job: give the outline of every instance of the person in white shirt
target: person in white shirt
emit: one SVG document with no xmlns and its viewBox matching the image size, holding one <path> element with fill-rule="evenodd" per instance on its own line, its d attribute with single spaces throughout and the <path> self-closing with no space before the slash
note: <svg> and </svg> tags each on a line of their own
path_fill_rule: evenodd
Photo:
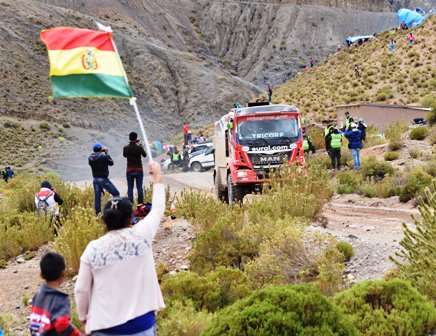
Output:
<svg viewBox="0 0 436 336">
<path fill-rule="evenodd" d="M 41 188 L 39 192 L 35 194 L 34 199 L 36 210 L 37 208 L 38 217 L 40 217 L 43 211 L 46 216 L 48 212 L 49 213 L 56 218 L 56 222 L 60 224 L 60 219 L 59 206 L 63 204 L 62 198 L 57 194 L 55 189 L 52 186 L 50 182 L 45 180 L 41 184 Z"/>
<path fill-rule="evenodd" d="M 153 191 L 152 208 L 149 214 L 142 220 L 132 227 L 131 218 L 133 213 L 131 202 L 126 198 L 115 197 L 108 201 L 104 208 L 102 217 L 107 229 L 107 233 L 98 239 L 90 242 L 81 257 L 80 267 L 74 292 L 79 319 L 87 334 L 99 336 L 111 335 L 152 336 L 156 335 L 155 322 L 155 313 L 165 307 L 156 272 L 152 249 L 152 243 L 165 210 L 165 189 L 162 183 L 161 168 L 155 161 L 149 164 L 149 170 L 154 182 Z"/>
</svg>

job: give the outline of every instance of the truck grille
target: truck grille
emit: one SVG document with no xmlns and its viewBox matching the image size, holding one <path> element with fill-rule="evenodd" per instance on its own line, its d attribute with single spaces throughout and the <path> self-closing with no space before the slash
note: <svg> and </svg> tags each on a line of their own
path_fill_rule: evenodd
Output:
<svg viewBox="0 0 436 336">
<path fill-rule="evenodd" d="M 290 157 L 291 152 L 284 152 L 286 153 L 268 154 L 264 154 L 258 153 L 248 154 L 251 162 L 254 165 L 265 165 L 263 166 L 282 164 L 285 160 L 288 161 Z"/>
</svg>

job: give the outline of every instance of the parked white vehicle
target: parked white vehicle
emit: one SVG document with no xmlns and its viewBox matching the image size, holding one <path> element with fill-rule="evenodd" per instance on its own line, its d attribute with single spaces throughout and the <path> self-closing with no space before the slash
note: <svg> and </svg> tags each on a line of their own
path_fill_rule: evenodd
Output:
<svg viewBox="0 0 436 336">
<path fill-rule="evenodd" d="M 202 170 L 208 169 L 214 166 L 214 148 L 212 147 L 208 147 L 201 153 L 192 157 L 191 158 L 189 162 L 189 167 L 193 170 L 191 171 L 199 172 L 204 171 Z"/>
</svg>

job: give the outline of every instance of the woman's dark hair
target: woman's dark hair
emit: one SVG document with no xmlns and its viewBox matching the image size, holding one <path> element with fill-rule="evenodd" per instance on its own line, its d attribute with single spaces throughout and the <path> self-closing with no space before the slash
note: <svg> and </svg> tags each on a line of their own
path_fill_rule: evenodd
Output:
<svg viewBox="0 0 436 336">
<path fill-rule="evenodd" d="M 116 197 L 111 199 L 107 202 L 105 206 L 102 218 L 107 227 L 108 231 L 121 229 L 126 227 L 126 223 L 128 219 L 130 219 L 133 213 L 132 204 L 127 198 Z"/>
</svg>

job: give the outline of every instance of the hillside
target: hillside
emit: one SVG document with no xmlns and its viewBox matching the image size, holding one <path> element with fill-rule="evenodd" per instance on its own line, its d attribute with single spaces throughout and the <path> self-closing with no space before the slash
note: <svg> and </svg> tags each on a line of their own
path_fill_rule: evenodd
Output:
<svg viewBox="0 0 436 336">
<path fill-rule="evenodd" d="M 340 104 L 364 102 L 394 104 L 419 105 L 426 96 L 435 94 L 436 88 L 436 54 L 435 50 L 436 40 L 436 17 L 432 16 L 421 26 L 415 29 L 406 31 L 387 31 L 378 35 L 375 39 L 360 46 L 355 46 L 337 53 L 320 64 L 309 70 L 303 71 L 295 78 L 275 89 L 273 99 L 275 103 L 283 102 L 299 106 L 304 114 L 315 120 L 319 121 L 336 113 L 334 106 Z M 389 51 L 389 43 L 392 38 L 396 44 L 394 56 Z M 415 37 L 415 44 L 410 47 L 407 37 L 411 31 Z M 361 77 L 357 76 L 354 70 L 355 65 L 359 65 Z"/>
</svg>

